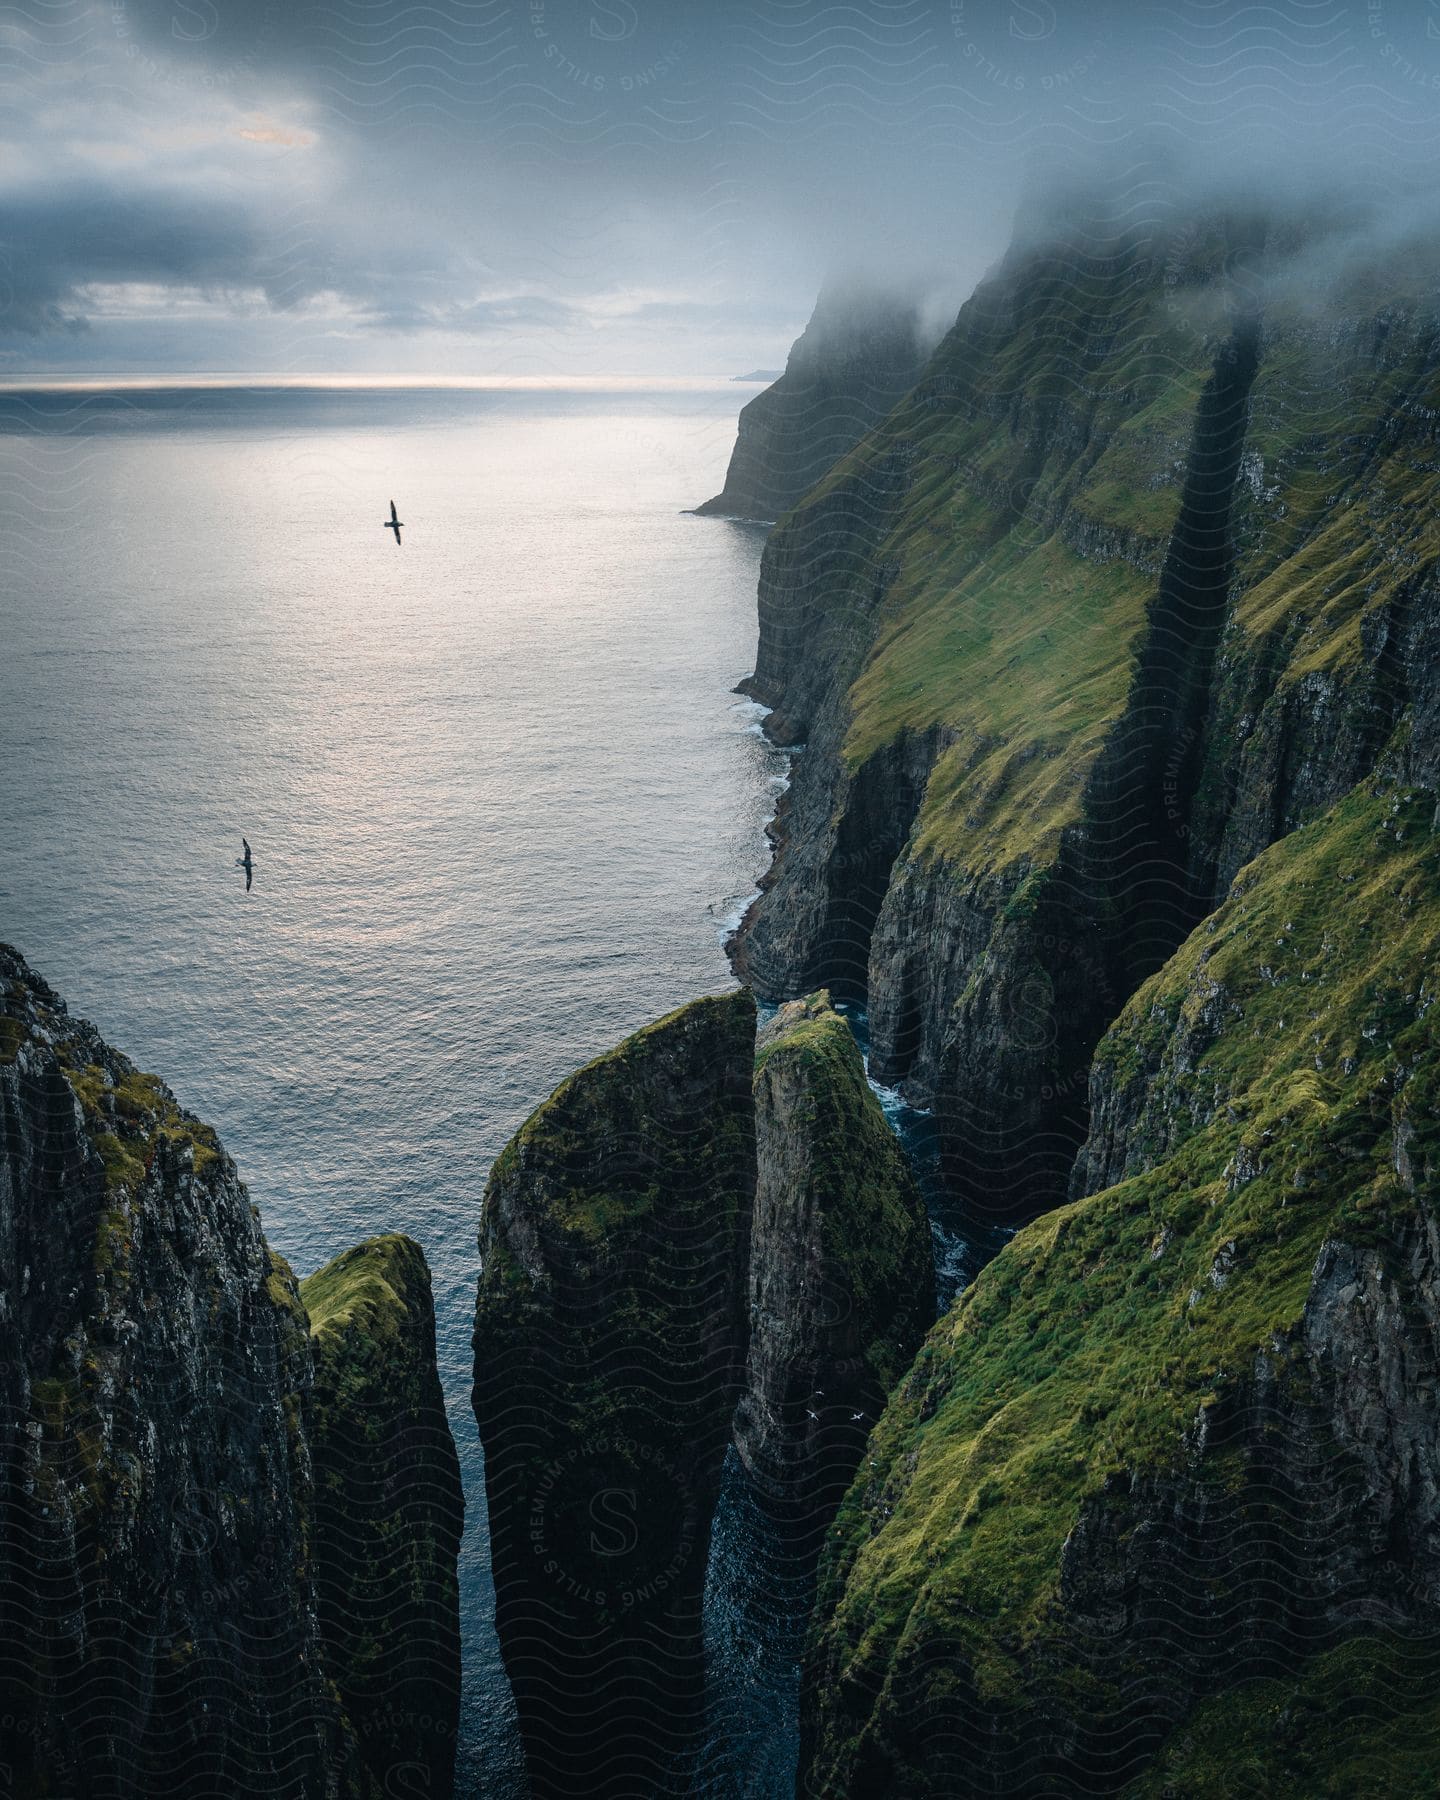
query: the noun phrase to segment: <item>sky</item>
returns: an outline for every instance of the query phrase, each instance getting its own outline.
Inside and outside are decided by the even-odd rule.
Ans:
[[[1247,7],[1220,0],[467,0],[21,0],[0,10],[0,379],[117,374],[442,375],[496,378],[722,377],[781,364],[823,281],[853,273],[923,291],[945,317],[1004,249],[1018,196],[1097,155],[1137,183],[1163,164],[1231,183],[1301,182],[1318,195],[1355,186],[1424,191],[1440,158],[1440,0],[1286,0]]]

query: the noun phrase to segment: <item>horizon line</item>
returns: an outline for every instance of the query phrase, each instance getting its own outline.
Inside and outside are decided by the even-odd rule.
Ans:
[[[0,373],[0,392],[88,393],[224,389],[344,391],[348,390],[563,391],[690,391],[766,385],[740,376],[706,375],[570,375],[316,374],[244,373],[219,371],[196,373],[112,374]]]

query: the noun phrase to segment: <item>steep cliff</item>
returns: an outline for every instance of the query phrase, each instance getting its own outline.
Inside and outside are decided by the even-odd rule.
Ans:
[[[907,1161],[868,1084],[859,1050],[849,1026],[822,994],[788,1004],[760,1034],[755,1081],[757,1172],[750,1279],[751,1330],[746,1382],[735,1419],[735,1443],[763,1495],[823,1530],[844,1492],[890,1389],[908,1366],[934,1315],[934,1273],[928,1223]]]
[[[885,1412],[831,1542],[807,1667],[806,1791],[817,1794],[1076,1793],[1136,1791],[1187,1793],[1433,1793],[1436,1737],[1431,1680],[1440,1610],[1440,1219],[1440,1060],[1431,1011],[1440,978],[1440,853],[1436,792],[1415,779],[1434,747],[1401,727],[1371,779],[1243,869],[1229,897],[1134,996],[1098,1050],[1079,1198],[1019,1233],[936,1328]],[[1299,1740],[1328,1697],[1331,1710],[1313,1743]]]
[[[1362,271],[1319,282],[1319,293],[1295,297],[1294,284],[1278,279],[1265,304],[1267,346],[1251,393],[1250,420],[1234,505],[1235,592],[1218,651],[1212,711],[1204,736],[1191,825],[1191,860],[1201,891],[1217,902],[1240,867],[1266,845],[1337,800],[1368,772],[1407,711],[1416,722],[1410,755],[1422,780],[1435,781],[1440,710],[1440,612],[1437,608],[1436,439],[1440,432],[1440,314],[1435,306],[1437,246],[1422,239],[1396,254],[1372,253]]]
[[[753,1109],[754,1003],[745,991],[692,1003],[576,1073],[535,1113],[495,1163],[483,1201],[473,1400],[485,1453],[500,1640],[520,1716],[533,1788],[541,1794],[680,1792],[698,1728],[703,1669],[700,1613],[711,1517],[747,1353],[746,1277],[755,1174]]]
[[[887,414],[916,379],[924,360],[917,304],[913,296],[854,281],[831,283],[822,291],[810,322],[791,350],[783,375],[743,408],[723,491],[696,509],[700,513],[769,521],[786,511]]]
[[[1325,233],[1316,222],[1166,211],[1145,224],[1096,211],[1038,240],[1028,237],[980,287],[904,402],[789,513],[767,542],[761,573],[759,651],[750,691],[770,706],[776,739],[805,742],[774,829],[778,855],[733,946],[737,970],[768,999],[825,986],[868,1007],[873,1070],[937,1112],[949,1185],[976,1210],[1023,1219],[1062,1199],[1087,1122],[1088,1061],[1107,1022],[1219,897],[1241,863],[1361,780],[1405,708],[1434,721],[1435,430],[1440,344],[1422,270],[1320,268]]]
[[[761,567],[759,651],[751,691],[771,707],[774,735],[804,742],[777,825],[778,855],[735,945],[737,966],[764,996],[780,996],[823,984],[869,1008],[873,1068],[940,1113],[957,1179],[976,1202],[1025,1213],[1056,1197],[1080,1135],[1088,1051],[1121,998],[1092,879],[1059,874],[1067,829],[1082,820],[1087,783],[1125,710],[1134,672],[1131,647],[1143,630],[1181,509],[1197,411],[1231,335],[1222,298],[1212,303],[1211,336],[1192,331],[1164,305],[1165,242],[1157,234],[1093,232],[1018,251],[977,291],[905,402],[772,533]]]
[[[256,1212],[213,1131],[183,1111],[163,1084],[111,1049],[6,947],[0,951],[0,1312],[4,1349],[0,1362],[0,1661],[5,1681],[3,1761],[14,1792],[129,1797],[264,1793],[293,1799],[374,1792],[326,1674],[315,1598],[311,1452],[306,1427],[313,1382],[306,1316],[288,1267],[267,1248]]]
[[[436,1368],[434,1314],[429,1271],[419,1246],[404,1236],[388,1235],[357,1245],[302,1282],[299,1294],[308,1314],[315,1369],[309,1432],[316,1478],[312,1531],[315,1582],[328,1669],[358,1734],[362,1753],[382,1792],[437,1797],[451,1794],[460,1694],[460,1655],[457,1562],[464,1510],[459,1467]]]

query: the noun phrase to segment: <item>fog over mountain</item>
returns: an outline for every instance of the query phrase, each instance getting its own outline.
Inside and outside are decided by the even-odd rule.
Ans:
[[[891,282],[907,270],[946,314],[1002,250],[1018,194],[1097,157],[1145,185],[1154,175],[1392,196],[1425,181],[1440,131],[1440,31],[1421,0],[1261,6],[1033,0],[765,0],[739,7],[708,0],[450,0],[403,10],[356,0],[290,9],[268,0],[63,0],[14,8],[1,26],[0,367],[7,371],[436,371],[517,375],[710,374],[781,364],[830,271],[868,267]]]

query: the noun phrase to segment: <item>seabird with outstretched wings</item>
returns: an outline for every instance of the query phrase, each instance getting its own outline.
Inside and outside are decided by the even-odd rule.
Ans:
[[[395,503],[393,498],[390,503],[390,519],[382,522],[383,528],[390,529],[394,532],[397,545],[401,544],[401,531],[403,522],[399,521]]]

